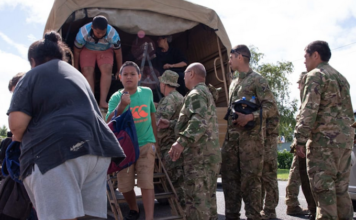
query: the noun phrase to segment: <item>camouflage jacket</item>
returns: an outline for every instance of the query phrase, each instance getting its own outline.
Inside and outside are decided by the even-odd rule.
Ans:
[[[299,114],[299,118],[295,130],[295,137],[298,145],[305,145],[310,138],[307,147],[313,146],[324,147],[334,147],[351,149],[353,145],[354,129],[349,126],[354,122],[353,111],[350,94],[350,86],[346,78],[327,63],[320,63],[316,68],[306,74],[305,79],[305,84],[301,92],[301,108]]]
[[[216,107],[211,93],[205,83],[199,83],[185,96],[183,106],[180,112],[180,114],[175,126],[175,130],[178,134],[177,142],[181,144],[185,148],[184,151],[188,148],[199,148],[205,157],[206,163],[212,164],[221,163],[221,157],[218,136],[218,125],[216,111]]]
[[[276,117],[278,115],[278,111],[275,99],[269,87],[267,80],[262,76],[258,73],[251,69],[246,73],[241,72],[238,77],[231,82],[229,90],[229,96],[230,104],[235,101],[244,97],[249,101],[254,95],[257,104],[261,105],[262,109],[263,125],[264,128],[266,118]],[[260,110],[256,110],[253,114],[256,125],[253,129],[247,130],[233,124],[230,116],[228,122],[228,138],[230,141],[234,141],[238,139],[239,134],[248,135],[255,139],[263,139],[264,134],[260,132]]]
[[[300,96],[300,100],[302,100],[302,97],[305,84],[306,74],[308,72],[302,72],[300,76],[299,83]],[[290,153],[295,153],[296,151],[297,142],[296,138],[294,138],[292,143],[290,147],[291,148]],[[300,117],[299,114],[296,117],[296,121],[297,123]],[[299,107],[299,113],[300,111],[301,107]],[[296,126],[295,129],[297,128]]]
[[[156,117],[157,123],[160,118],[164,119],[173,120],[179,119],[178,118],[179,114],[183,101],[183,97],[180,93],[175,90],[174,90],[165,97],[161,99],[157,106],[155,115]],[[157,135],[158,140],[158,144],[161,150],[171,149],[170,148],[173,143],[174,143],[177,138],[174,134],[174,128],[170,127],[169,128],[163,129],[158,130]]]

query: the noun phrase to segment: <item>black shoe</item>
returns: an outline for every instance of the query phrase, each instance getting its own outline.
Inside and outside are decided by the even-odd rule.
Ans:
[[[310,216],[309,214],[309,220],[315,220],[316,219],[315,215],[311,214]]]
[[[134,210],[130,210],[128,214],[126,215],[128,216],[125,216],[124,220],[137,220],[139,218],[140,214],[141,213]]]

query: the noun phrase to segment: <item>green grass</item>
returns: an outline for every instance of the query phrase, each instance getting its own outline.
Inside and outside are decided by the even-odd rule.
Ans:
[[[278,169],[277,174],[277,179],[280,180],[288,180],[289,174],[289,169]]]

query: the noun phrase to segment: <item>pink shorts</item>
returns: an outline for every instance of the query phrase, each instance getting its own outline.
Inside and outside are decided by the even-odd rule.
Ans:
[[[113,50],[114,49],[110,48],[104,51],[100,51],[90,50],[84,47],[81,52],[80,55],[80,65],[82,68],[85,67],[95,67],[95,62],[97,62],[99,67],[104,64],[109,64],[113,65]]]

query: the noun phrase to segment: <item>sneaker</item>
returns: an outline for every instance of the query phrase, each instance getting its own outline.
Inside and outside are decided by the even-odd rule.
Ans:
[[[276,214],[275,210],[263,210],[259,213],[261,214],[261,218],[264,219],[274,219],[276,218]]]
[[[287,209],[286,214],[289,215],[293,215],[291,216],[296,215],[294,216],[302,215],[306,215],[310,214],[310,213],[308,209],[303,209],[299,206],[287,206]]]
[[[139,218],[140,214],[141,213],[134,210],[130,210],[128,214],[126,215],[128,216],[125,216],[124,220],[137,220]]]

